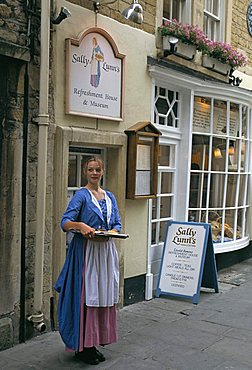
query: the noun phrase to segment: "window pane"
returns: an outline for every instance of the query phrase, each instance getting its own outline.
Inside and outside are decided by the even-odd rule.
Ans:
[[[211,4],[212,0],[205,0],[205,9],[210,12],[211,12]]]
[[[82,155],[81,166],[81,186],[85,186],[87,183],[87,179],[85,174],[84,171],[85,164],[88,158],[89,157],[83,156]]]
[[[173,181],[173,174],[168,172],[164,172],[162,173],[161,188],[161,192],[162,194],[167,193],[172,193],[173,191],[172,187]]]
[[[160,212],[160,217],[162,218],[171,217],[171,205],[172,201],[171,197],[161,197]]]
[[[199,173],[193,173],[192,171],[190,181],[190,192],[189,207],[192,208],[202,208],[206,207],[207,195],[207,188],[208,176],[207,174]]]
[[[166,221],[164,222],[160,222],[160,227],[159,242],[164,242],[166,237],[167,229],[167,223]]]
[[[230,103],[230,113],[229,130],[229,136],[233,136],[236,137],[240,136],[239,133],[239,106],[238,104]]]
[[[213,210],[209,210],[208,212],[203,213],[203,216],[201,221],[210,223],[211,225],[212,232],[213,242],[221,242],[222,236],[222,211],[218,210],[218,211]]]
[[[163,17],[166,19],[170,20],[175,19],[179,21],[182,21],[181,16],[182,6],[185,1],[186,0],[164,0],[163,3]]]
[[[188,221],[191,222],[189,221],[194,222],[200,222],[201,218],[200,213],[200,211],[193,210],[189,210]]]
[[[156,219],[157,217],[157,213],[156,215],[157,211],[157,198],[153,198],[155,199],[152,199],[152,219]]]
[[[212,13],[218,17],[219,17],[219,0],[213,0],[212,9]]]
[[[225,170],[226,156],[226,141],[227,140],[214,137],[213,139],[212,162],[211,167],[212,171],[223,171]]]
[[[211,175],[210,192],[210,200],[209,200],[211,209],[216,207],[219,208],[223,207],[224,194],[225,176],[226,175],[218,174],[213,174]]]
[[[159,150],[159,165],[162,166],[166,166],[170,167],[170,155],[171,149],[170,151],[170,146],[162,145],[160,145]]]
[[[167,19],[171,20],[172,18],[171,10],[172,0],[164,0],[163,3],[163,17]]]
[[[226,207],[234,207],[235,205],[236,196],[237,190],[237,185],[238,175],[228,175],[227,184],[227,190],[226,203]]]
[[[240,175],[240,182],[239,191],[238,206],[242,206],[245,205],[246,196],[245,195],[245,183],[246,179],[245,175]]]
[[[241,164],[240,171],[243,172],[247,170],[248,156],[248,142],[244,140],[242,140],[241,143]]]
[[[161,87],[159,89],[159,94],[160,96],[164,96],[165,98],[166,94],[166,89]]]
[[[247,137],[247,121],[248,113],[248,109],[247,107],[243,107],[242,110],[242,137]]]
[[[244,235],[246,231],[245,228],[245,215],[246,209],[240,209],[239,211],[238,209],[237,226],[237,234],[236,238],[239,239]]]
[[[159,97],[156,102],[156,106],[158,113],[163,115],[167,115],[169,108],[166,98],[163,98]]]
[[[224,232],[224,242],[233,240],[234,236],[234,230],[236,210],[227,210],[225,215]]]
[[[225,135],[227,132],[227,104],[225,101],[215,100],[214,103],[213,122],[213,132],[214,134],[218,134]]]
[[[152,223],[152,228],[151,243],[154,244],[156,243],[156,233],[157,225],[156,223]]]
[[[168,116],[168,118],[167,125],[173,127],[174,125],[174,120],[171,114]]]
[[[210,98],[200,97],[195,97],[194,102],[194,109],[193,126],[193,130],[194,132],[198,132],[209,133],[210,131],[210,127],[211,107],[211,100]]]
[[[158,123],[161,125],[165,125],[165,118],[160,116],[158,118]]]
[[[195,135],[194,133],[193,137],[192,146],[191,168],[193,170],[208,170],[209,162],[209,137],[201,135]]]
[[[70,155],[69,158],[68,179],[68,187],[76,187],[77,185],[77,156],[75,155]]]
[[[237,172],[238,170],[238,161],[239,147],[237,141],[230,140],[229,142],[228,153],[228,171],[231,172]]]

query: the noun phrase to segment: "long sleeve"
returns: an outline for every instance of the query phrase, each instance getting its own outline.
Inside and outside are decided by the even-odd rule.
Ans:
[[[80,221],[80,212],[81,208],[85,206],[85,198],[82,196],[80,191],[77,191],[69,203],[69,204],[65,212],[62,217],[61,223],[61,227],[63,230],[64,232],[64,224],[69,221]]]
[[[111,199],[113,207],[113,217],[111,227],[112,228],[116,229],[119,233],[120,232],[122,227],[121,223],[121,219],[120,217],[118,208],[116,199],[113,193],[109,192],[109,195]]]

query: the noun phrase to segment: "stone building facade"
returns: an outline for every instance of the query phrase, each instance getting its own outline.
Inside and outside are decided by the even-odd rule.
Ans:
[[[69,185],[69,168],[72,158],[84,157],[90,148],[104,155],[107,164],[106,186],[116,194],[125,230],[130,234],[130,240],[117,243],[120,259],[121,276],[120,295],[120,306],[145,298],[149,300],[155,290],[160,260],[160,255],[164,240],[154,243],[151,234],[153,225],[159,225],[172,218],[188,222],[190,189],[190,164],[192,140],[193,114],[192,104],[194,96],[212,100],[219,98],[250,109],[252,78],[252,57],[250,47],[251,36],[247,32],[246,14],[249,1],[226,1],[226,19],[232,21],[225,24],[225,40],[246,53],[249,59],[249,65],[235,73],[243,79],[240,87],[230,86],[228,77],[202,67],[200,52],[191,61],[172,55],[164,57],[161,37],[157,29],[163,22],[163,0],[141,0],[144,11],[144,21],[140,26],[122,18],[121,12],[130,3],[119,0],[112,4],[101,5],[98,14],[94,12],[93,0],[51,1],[49,12],[44,2],[3,1],[0,5],[0,128],[1,148],[0,153],[2,222],[0,226],[0,295],[5,298],[0,301],[0,350],[7,348],[46,330],[57,328],[57,296],[52,287],[63,264],[66,250],[66,239],[59,226],[61,215],[73,190]],[[108,33],[121,54],[125,55],[124,112],[122,120],[118,122],[97,117],[79,116],[65,113],[66,97],[65,87],[66,73],[66,39],[77,39],[90,29],[104,30]],[[172,199],[171,204],[165,203],[159,210],[166,213],[164,218],[151,218],[150,214],[158,208],[158,202],[146,199],[133,200],[126,197],[127,136],[125,132],[137,122],[152,121],[163,133],[160,143],[166,155],[180,153],[173,166],[167,165],[167,158],[161,156],[166,165],[159,168],[160,179],[164,172],[171,174],[173,189],[165,183],[160,185],[160,190],[167,186],[165,194],[160,193],[158,199]],[[155,92],[158,88],[169,95],[180,96],[178,100],[182,107],[178,119],[180,127],[158,124],[155,117],[159,115],[158,106],[155,102]],[[217,262],[225,264],[230,253],[233,262],[250,254],[251,227],[248,226],[243,239],[244,245],[238,239],[239,249],[231,240],[229,253],[216,253]],[[188,5],[188,22],[203,27],[204,11],[204,1],[200,0],[182,2]],[[59,13],[62,6],[67,7],[73,15],[57,26],[51,22]],[[46,77],[40,69],[47,47],[49,52]],[[50,39],[46,44],[40,32],[47,23]],[[246,224],[250,219],[249,205],[243,203],[246,210]],[[46,91],[48,87],[47,102],[41,91]],[[45,103],[49,103],[44,112],[41,106]],[[249,167],[245,175],[249,177],[251,171]],[[251,137],[246,142],[250,147]],[[44,198],[40,206],[40,197]],[[48,86],[44,83],[47,77]]]
[[[0,266],[0,293],[2,297],[0,307],[0,349],[4,349],[18,343],[33,335],[33,328],[27,321],[27,313],[33,305],[34,285],[34,249],[36,214],[37,168],[38,152],[37,148],[38,138],[38,127],[35,119],[38,115],[39,99],[40,42],[38,36],[40,29],[40,10],[34,2],[13,1],[15,2],[1,2],[0,7],[0,21],[1,25],[0,38],[0,61],[1,105],[0,109],[1,123],[0,133],[1,137],[0,163],[1,173],[1,189],[0,200],[2,207],[2,220],[0,228],[0,249],[1,253]],[[47,312],[49,312],[51,289],[51,273],[50,260],[51,230],[47,230],[45,242],[45,284],[44,291],[47,296],[46,300]],[[49,195],[48,200],[50,205],[50,180],[50,176],[48,176]],[[52,220],[47,220],[49,226]],[[48,172],[52,171],[52,164]],[[49,145],[50,151],[53,145]],[[54,127],[52,123],[50,130]]]

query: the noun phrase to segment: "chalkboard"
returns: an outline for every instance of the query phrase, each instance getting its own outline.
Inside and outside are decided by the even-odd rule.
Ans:
[[[205,223],[171,221],[168,224],[166,238],[163,251],[156,295],[158,297],[163,294],[165,295],[178,296],[192,299],[193,303],[197,304],[198,302],[201,286],[215,289],[215,292],[218,292],[218,286],[217,273],[210,225]]]

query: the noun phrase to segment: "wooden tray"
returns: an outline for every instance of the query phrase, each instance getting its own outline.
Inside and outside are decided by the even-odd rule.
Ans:
[[[95,235],[101,237],[109,237],[123,239],[129,238],[129,235],[128,234],[120,233],[110,233],[107,231],[95,231]]]

